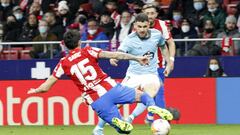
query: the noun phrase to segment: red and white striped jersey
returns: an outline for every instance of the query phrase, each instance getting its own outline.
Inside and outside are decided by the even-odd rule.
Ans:
[[[154,22],[154,26],[151,28],[154,28],[158,30],[162,33],[164,39],[167,40],[171,38],[172,38],[171,34],[168,27],[167,26],[166,22],[158,19],[155,19]],[[165,60],[164,62],[162,55],[162,54],[160,49],[158,47],[158,53],[159,67],[164,67]]]
[[[53,76],[57,77],[55,78],[59,78],[64,74],[65,74],[70,77],[72,81],[76,84],[80,91],[81,91],[82,95],[87,102],[89,104],[90,104],[106,93],[109,90],[116,85],[116,84],[115,80],[111,79],[106,73],[104,73],[98,64],[98,58],[99,54],[102,50],[98,48],[94,48],[89,46],[82,49],[78,48],[75,49],[70,51],[68,55],[60,60],[60,61],[55,68],[53,72]]]

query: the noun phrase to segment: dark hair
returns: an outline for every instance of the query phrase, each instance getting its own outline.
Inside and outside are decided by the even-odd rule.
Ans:
[[[141,13],[137,15],[135,19],[135,22],[142,22],[149,21],[148,18],[148,16],[146,14],[142,13]]]
[[[208,64],[207,71],[205,75],[205,77],[219,77],[223,76],[224,72],[223,68],[220,61],[217,57],[213,56],[211,57],[210,58]],[[218,63],[219,69],[216,71],[214,71],[210,70],[209,65],[210,65],[210,61],[213,60],[213,59],[217,61]]]
[[[80,39],[80,33],[76,30],[71,30],[73,29],[69,30],[66,32],[65,32],[63,37],[64,43],[67,48],[71,50],[72,49],[76,49],[74,48],[78,47],[78,43]]]

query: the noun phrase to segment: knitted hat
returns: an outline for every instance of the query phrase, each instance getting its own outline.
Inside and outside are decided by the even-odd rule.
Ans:
[[[67,1],[60,1],[58,4],[58,12],[59,12],[64,9],[68,11],[69,11],[69,8],[67,4]]]

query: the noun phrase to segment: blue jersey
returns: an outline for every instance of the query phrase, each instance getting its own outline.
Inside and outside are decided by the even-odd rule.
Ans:
[[[126,52],[133,55],[138,56],[151,55],[151,57],[150,64],[146,66],[141,66],[138,62],[134,61],[130,61],[129,66],[127,71],[127,75],[130,74],[159,74],[157,73],[158,63],[158,59],[157,50],[159,46],[164,46],[165,44],[165,40],[162,36],[161,32],[155,29],[151,29],[149,30],[150,36],[148,39],[140,39],[137,34],[138,33],[134,32],[129,35],[125,38],[121,44],[118,49],[119,50]]]

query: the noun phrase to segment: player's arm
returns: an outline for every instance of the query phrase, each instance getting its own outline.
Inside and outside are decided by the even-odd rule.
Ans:
[[[118,64],[118,59],[110,59],[110,64],[114,66],[118,66],[118,65],[117,62]],[[123,52],[125,51],[119,50],[117,51],[119,52]]]
[[[167,65],[164,72],[165,76],[168,76],[170,74],[171,70],[171,65],[169,64],[170,62],[170,56],[169,51],[166,45],[162,45],[158,46],[160,47],[162,54],[167,63]]]
[[[115,59],[120,60],[133,60],[138,62],[142,65],[145,65],[149,63],[149,56],[136,56],[122,52],[115,52],[103,51],[99,53],[99,58]]]
[[[175,58],[176,48],[175,43],[173,39],[174,38],[169,38],[167,41],[168,47],[169,49],[170,61],[169,65],[170,63],[169,67],[170,65],[172,71],[174,68],[174,64]]]
[[[52,75],[48,77],[48,79],[37,88],[32,88],[26,93],[30,94],[37,93],[42,93],[46,92],[55,84],[58,79]]]

